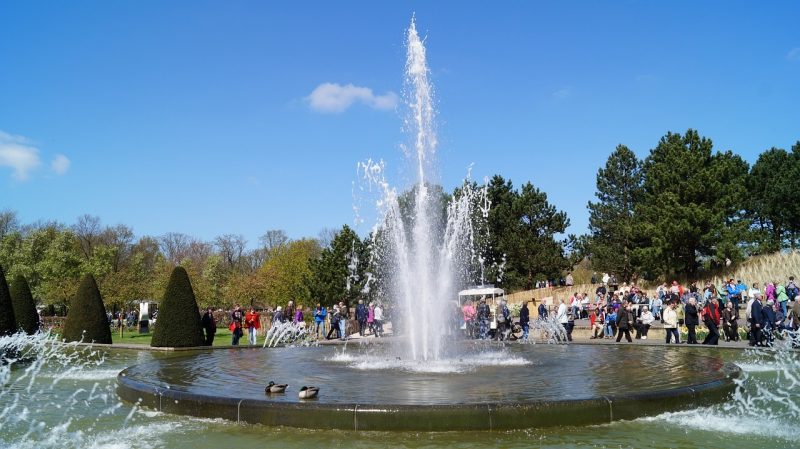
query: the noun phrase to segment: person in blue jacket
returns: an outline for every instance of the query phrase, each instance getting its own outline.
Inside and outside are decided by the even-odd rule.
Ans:
[[[319,303],[318,303],[314,312],[314,319],[316,326],[316,331],[318,339],[320,335],[320,328],[322,328],[322,335],[325,336],[326,334],[326,325],[327,309]]]

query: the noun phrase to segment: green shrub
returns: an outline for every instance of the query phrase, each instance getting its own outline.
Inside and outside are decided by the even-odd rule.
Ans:
[[[28,283],[24,276],[18,275],[12,282],[10,286],[10,290],[15,318],[18,328],[24,331],[29,335],[36,333],[39,329],[40,324],[39,317]]]
[[[2,266],[0,266],[0,336],[9,335],[14,334],[18,329],[15,317],[12,301],[9,289]]]
[[[110,344],[112,343],[110,327],[102,297],[95,280],[91,274],[87,274],[82,280],[77,292],[70,305],[66,320],[62,337],[66,341],[79,341]]]
[[[171,274],[163,299],[159,305],[157,321],[151,341],[151,347],[184,347],[201,346],[205,343],[198,306],[188,275],[183,267],[176,267]]]

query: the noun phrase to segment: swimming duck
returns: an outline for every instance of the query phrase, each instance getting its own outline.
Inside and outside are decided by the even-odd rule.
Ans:
[[[299,394],[299,398],[302,399],[309,399],[317,397],[317,396],[319,392],[319,388],[315,387],[310,387],[304,386],[300,389]]]
[[[265,389],[265,393],[284,393],[288,385],[286,384],[279,384],[281,385],[276,384],[272,381],[271,380]]]

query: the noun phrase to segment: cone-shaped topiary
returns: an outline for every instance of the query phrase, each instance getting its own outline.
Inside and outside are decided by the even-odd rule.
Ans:
[[[29,335],[36,333],[39,329],[40,322],[38,313],[27,281],[24,276],[19,275],[11,282],[10,289],[15,318],[18,328],[24,331]]]
[[[62,338],[66,341],[78,341],[111,344],[112,340],[110,328],[104,304],[95,279],[91,274],[87,274],[82,280],[75,297],[72,299],[64,327]]]
[[[171,275],[163,299],[159,305],[157,321],[151,342],[152,347],[184,347],[201,346],[205,343],[198,306],[188,275],[183,267],[175,267]]]
[[[2,266],[0,266],[0,336],[10,335],[15,333],[18,329],[16,321],[9,289]]]

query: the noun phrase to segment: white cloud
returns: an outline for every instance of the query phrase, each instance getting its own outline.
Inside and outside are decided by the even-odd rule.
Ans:
[[[800,61],[800,47],[797,47],[792,49],[787,53],[786,58],[787,60],[792,61]]]
[[[59,175],[63,175],[70,169],[71,161],[67,157],[61,154],[57,154],[51,163],[51,169],[55,174]]]
[[[39,150],[35,147],[25,138],[21,136],[17,136],[0,131],[0,167],[9,167],[13,170],[12,177],[20,181],[24,181],[28,179],[29,173],[38,167],[41,163],[39,155]]]
[[[356,102],[360,102],[372,108],[382,110],[389,110],[394,109],[398,102],[398,95],[390,91],[382,95],[375,95],[371,88],[356,86],[352,84],[342,85],[335,83],[322,83],[314,89],[306,99],[312,109],[319,112],[332,113],[340,113],[346,110]]]
[[[569,97],[572,96],[573,90],[569,87],[565,87],[555,91],[552,93],[553,97],[554,97],[558,99],[564,99]]]

